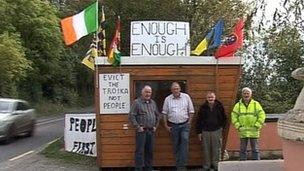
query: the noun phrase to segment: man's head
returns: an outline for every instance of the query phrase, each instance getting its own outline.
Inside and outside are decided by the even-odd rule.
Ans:
[[[152,89],[149,85],[145,85],[142,90],[141,93],[143,99],[146,100],[150,100],[151,98],[152,93]]]
[[[173,82],[171,86],[171,91],[174,97],[179,97],[180,95],[181,88],[178,82]]]
[[[250,88],[246,87],[245,86],[242,90],[242,96],[243,100],[247,103],[251,100],[252,94],[252,90]]]
[[[206,96],[207,102],[210,104],[214,104],[216,97],[215,93],[213,92],[208,92]]]

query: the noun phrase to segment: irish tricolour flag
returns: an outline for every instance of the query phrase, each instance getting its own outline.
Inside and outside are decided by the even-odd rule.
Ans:
[[[66,45],[71,45],[82,37],[88,35],[89,33],[96,32],[98,28],[98,3],[97,1],[79,13],[73,16],[62,19],[61,22],[64,39]]]

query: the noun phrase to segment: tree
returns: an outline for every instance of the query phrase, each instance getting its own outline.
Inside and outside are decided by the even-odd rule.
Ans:
[[[274,12],[272,23],[270,26],[271,21],[265,19],[265,2],[261,0],[259,9],[262,9],[262,18],[260,19],[257,27],[253,28],[252,34],[252,38],[246,49],[245,56],[246,60],[250,62],[245,65],[245,69],[243,75],[242,86],[250,86],[254,91],[255,98],[262,103],[267,113],[282,113],[292,108],[300,90],[303,85],[300,81],[294,80],[290,75],[293,70],[299,67],[303,66],[303,54],[304,50],[303,45],[303,39],[301,35],[303,32],[303,27],[300,23],[302,16],[298,14],[300,9],[303,9],[303,4],[299,6],[299,1],[295,0],[295,1],[284,0],[281,7]],[[289,19],[293,17],[293,21]]]
[[[0,34],[6,33],[10,36],[4,36],[3,41],[7,47],[0,49],[2,51],[8,53],[7,51],[18,52],[19,60],[25,58],[24,62],[20,62],[20,66],[27,66],[26,64],[31,65],[25,70],[20,67],[20,77],[18,76],[15,70],[13,75],[20,81],[14,83],[16,92],[18,88],[18,97],[37,102],[44,99],[66,103],[73,103],[78,101],[77,86],[76,82],[77,72],[74,67],[80,63],[79,55],[69,49],[65,49],[62,39],[59,22],[58,11],[56,7],[47,1],[35,0],[17,0],[13,1],[5,0],[0,0],[0,10],[4,15],[0,16],[0,24],[4,26],[0,28]],[[7,87],[11,87],[12,84],[5,82],[0,82]],[[6,71],[3,75],[10,77]],[[5,56],[1,54],[1,58],[8,58]],[[14,54],[9,56],[15,57],[17,53]],[[10,62],[14,62],[17,60],[10,60]],[[11,92],[8,96],[12,96]]]
[[[94,84],[93,82],[94,74],[81,65],[80,63],[92,40],[92,36],[86,36],[76,43],[69,47],[64,46],[62,39],[59,22],[61,18],[73,15],[82,10],[95,0],[50,0],[46,1],[36,0],[0,0],[0,12],[8,15],[0,15],[0,22],[1,50],[0,58],[4,59],[8,54],[15,59],[10,61],[19,69],[17,73],[15,70],[13,74],[8,71],[1,73],[1,79],[11,78],[11,74],[15,79],[14,83],[1,82],[0,92],[4,92],[3,87],[12,87],[8,85],[15,85],[14,91],[9,90],[8,95],[15,94],[22,98],[37,102],[41,100],[46,99],[56,102],[74,104],[79,102],[80,97],[93,98]],[[238,18],[248,13],[248,5],[239,0],[215,2],[211,1],[195,0],[170,0],[166,1],[158,0],[129,1],[111,0],[100,1],[100,7],[105,4],[106,24],[106,37],[108,46],[112,38],[116,16],[120,14],[122,23],[121,47],[123,55],[129,55],[130,25],[130,21],[141,20],[160,20],[183,21],[190,22],[192,33],[191,32],[192,46],[193,48],[199,41],[203,39],[205,33],[215,22],[219,16],[224,18],[226,25],[225,31],[229,33]],[[18,58],[20,66],[15,64]]]
[[[27,76],[27,72],[31,70],[31,61],[27,60],[25,57],[25,51],[21,44],[20,37],[19,35],[15,34],[10,34],[6,32],[2,34],[0,34],[0,65],[1,65],[0,70],[0,96],[5,97],[17,97],[18,94],[17,89],[17,85],[21,79],[26,77]]]
[[[35,0],[17,0],[15,1],[8,1],[14,8],[15,13],[13,25],[16,29],[16,31],[20,33],[23,44],[26,50],[26,57],[33,62],[33,70],[29,74],[28,78],[22,83],[21,88],[26,92],[24,96],[30,97],[33,100],[40,100],[43,96],[47,96],[51,97],[53,95],[53,91],[52,87],[54,83],[53,81],[57,72],[60,71],[60,55],[63,50],[63,46],[61,36],[59,24],[59,19],[55,8],[45,1]]]
[[[232,31],[236,23],[240,18],[244,18],[251,13],[253,9],[249,8],[249,5],[239,0],[230,0],[216,1],[200,0],[196,0],[193,5],[194,7],[192,12],[194,12],[192,21],[191,26],[192,34],[191,41],[194,43],[190,44],[194,47],[204,38],[207,33],[216,22],[217,20],[222,19],[224,20],[224,34],[230,34]],[[247,27],[250,27],[250,22],[247,23]],[[249,21],[252,18],[248,18],[248,22]]]
[[[110,1],[106,0],[104,2],[106,14],[107,22],[107,26],[106,30],[107,38],[108,42],[110,42],[114,33],[114,25],[117,15],[120,15],[121,19],[122,28],[121,39],[121,49],[122,55],[128,56],[130,51],[130,25],[131,21],[155,20],[160,21],[160,20],[171,21],[189,21],[189,18],[187,18],[187,14],[186,5],[181,2],[183,1],[175,0],[169,0],[165,1],[161,0],[142,0],[144,1],[131,0],[127,1],[113,0]]]
[[[270,84],[274,92],[276,92],[279,96],[279,98],[274,99],[277,104],[277,111],[284,111],[288,110],[292,108],[303,86],[300,81],[296,80],[291,77],[291,72],[298,68],[303,66],[304,42],[301,38],[300,34],[296,28],[287,26],[278,33],[274,32],[264,41],[267,43],[269,59],[273,62],[273,75],[270,81]]]
[[[130,49],[130,25],[131,21],[146,20],[151,20],[182,21],[190,22],[191,26],[191,30],[194,30],[191,40],[196,40],[191,42],[193,48],[196,46],[198,41],[202,40],[206,31],[211,28],[218,18],[220,16],[224,18],[226,23],[226,32],[229,33],[238,19],[240,17],[250,13],[248,5],[239,0],[218,2],[208,1],[198,1],[186,0],[182,1],[178,0],[170,0],[166,1],[158,0],[148,0],[138,1],[132,0],[128,1],[112,0],[111,1],[106,0],[99,2],[99,7],[104,4],[105,8],[106,22],[106,35],[107,45],[109,46],[111,40],[114,32],[114,26],[117,15],[120,15],[122,24],[121,41],[121,50],[123,55],[128,56]],[[59,0],[56,5],[60,7],[60,16],[63,17],[69,16],[79,11],[92,2],[93,1],[87,0],[82,1],[76,0],[65,1],[64,5],[59,5]],[[81,60],[85,51],[88,49],[92,36],[87,36],[76,43],[71,47],[69,47],[73,53],[78,54],[78,59]],[[82,68],[76,72],[84,77],[81,79],[92,78],[92,74],[84,72]],[[84,85],[84,83],[88,83],[88,81],[83,81],[79,84],[78,88],[82,90],[87,89],[84,87],[93,86],[93,84]],[[205,5],[205,9],[201,7]]]

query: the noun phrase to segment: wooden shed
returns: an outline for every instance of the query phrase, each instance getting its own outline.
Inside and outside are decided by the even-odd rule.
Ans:
[[[96,91],[95,95],[97,131],[97,164],[101,168],[134,167],[135,132],[128,120],[128,114],[129,106],[136,97],[140,95],[140,90],[144,84],[148,84],[152,86],[153,92],[153,99],[157,102],[160,112],[165,97],[170,93],[170,86],[173,81],[177,81],[181,84],[182,90],[189,94],[192,99],[197,113],[199,107],[205,99],[207,91],[215,91],[218,99],[223,102],[227,113],[229,115],[234,104],[240,79],[241,69],[243,63],[240,57],[222,58],[217,60],[213,57],[207,57],[121,57],[121,66],[117,67],[110,66],[105,57],[98,57],[95,62],[97,67],[95,78]],[[155,139],[154,166],[175,166],[172,144],[169,134],[161,122],[160,126],[157,131]],[[192,123],[190,138],[189,152],[189,166],[200,166],[202,158],[201,154],[201,146],[197,138],[194,127],[196,120],[196,113]],[[118,77],[121,74],[127,74],[127,78],[119,83],[113,82],[109,84],[107,80]],[[117,97],[111,96],[116,93]],[[112,85],[112,90],[108,87]],[[123,114],[120,110],[124,110]]]

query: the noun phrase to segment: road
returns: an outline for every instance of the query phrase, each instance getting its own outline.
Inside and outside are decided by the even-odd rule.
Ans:
[[[64,132],[64,117],[60,118],[48,120],[47,120],[39,122],[36,124],[36,129],[33,137],[17,137],[12,143],[8,144],[0,143],[0,162],[6,161],[9,160],[13,160],[19,157],[22,157],[19,155],[23,155],[31,153],[36,149],[40,147],[42,147],[49,142],[50,142],[59,137],[63,136]]]

